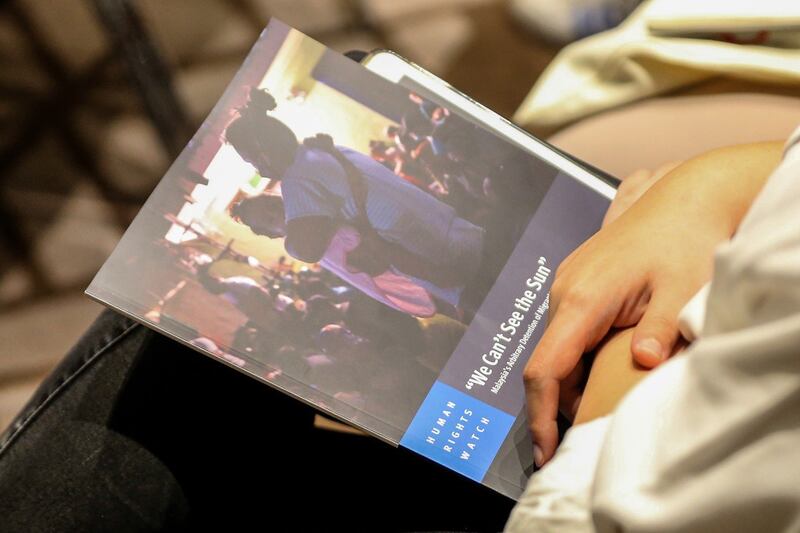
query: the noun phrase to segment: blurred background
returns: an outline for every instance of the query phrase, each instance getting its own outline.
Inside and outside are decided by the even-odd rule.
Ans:
[[[391,48],[435,73],[459,89],[508,118],[560,47],[542,40],[513,19],[506,2],[499,0],[7,0],[0,2],[0,351],[0,430],[4,429],[40,382],[102,309],[82,293],[168,166],[215,103],[270,17],[275,16],[337,51]]]

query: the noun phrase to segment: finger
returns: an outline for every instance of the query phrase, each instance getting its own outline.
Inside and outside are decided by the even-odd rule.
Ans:
[[[541,466],[551,458],[558,444],[557,416],[559,407],[560,382],[568,376],[578,363],[584,351],[593,329],[588,321],[593,314],[588,310],[581,315],[565,311],[561,311],[556,314],[538,344],[524,370],[524,374],[528,419],[534,442],[534,453],[537,466]]]
[[[526,391],[529,425],[532,436],[534,448],[534,461],[537,467],[541,467],[552,458],[558,443],[558,430],[557,421],[559,390],[559,381],[549,376],[537,378],[533,381],[526,381]]]
[[[642,196],[654,184],[667,174],[680,165],[681,161],[672,161],[657,167],[654,171],[644,170],[638,170],[623,181],[628,188],[628,192],[637,198]]]
[[[667,174],[672,171],[679,166],[683,161],[675,160],[664,164],[656,169],[650,179],[648,186],[651,185]]]
[[[672,353],[679,336],[678,321],[678,314],[687,300],[681,292],[674,287],[659,294],[654,294],[648,305],[647,309],[635,329],[631,343],[631,349],[635,362],[647,368],[653,368],[667,359]]]
[[[641,195],[638,192],[639,184],[645,182],[653,174],[645,169],[639,169],[623,179],[622,183],[619,187],[617,192],[607,211],[601,224],[601,227],[605,227],[618,218]]]
[[[651,170],[640,168],[623,178],[622,177],[622,182],[626,184],[638,184],[648,179],[652,174]]]
[[[617,196],[612,203],[606,214],[602,223],[603,228],[618,218],[633,204],[647,192],[657,181],[680,165],[680,161],[673,161],[660,166],[652,172],[645,169],[640,169],[634,172],[625,178],[619,188]]]

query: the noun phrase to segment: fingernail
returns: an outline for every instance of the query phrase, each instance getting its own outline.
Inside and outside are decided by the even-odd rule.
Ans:
[[[538,445],[534,445],[533,451],[534,459],[535,464],[537,468],[541,468],[543,461],[543,453],[541,449]]]
[[[637,348],[640,352],[644,352],[661,361],[664,358],[663,349],[659,341],[653,338],[648,338],[638,342]]]

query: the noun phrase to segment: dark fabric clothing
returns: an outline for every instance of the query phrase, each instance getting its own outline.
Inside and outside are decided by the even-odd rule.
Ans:
[[[313,429],[313,409],[261,383],[112,312],[106,310],[53,373],[0,440],[0,531],[110,531],[235,530],[295,531],[500,530],[514,502],[421,457],[370,438]]]

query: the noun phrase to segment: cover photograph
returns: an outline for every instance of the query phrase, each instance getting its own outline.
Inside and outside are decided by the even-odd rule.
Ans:
[[[262,34],[215,108],[165,175],[87,290],[91,297],[159,331],[389,443],[405,447],[515,499],[520,495],[533,468],[532,442],[526,427],[522,371],[546,323],[549,287],[559,262],[598,229],[611,199],[549,163],[490,131],[435,96],[385,79],[274,19]]]

